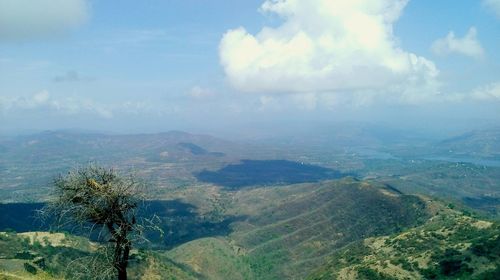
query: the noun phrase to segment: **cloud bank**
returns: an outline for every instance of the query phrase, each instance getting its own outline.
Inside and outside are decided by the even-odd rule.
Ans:
[[[46,110],[64,115],[89,114],[108,119],[113,117],[112,109],[97,103],[91,99],[73,98],[70,97],[61,99],[61,98],[53,98],[47,90],[43,90],[29,97],[0,97],[0,112],[9,113],[19,113],[23,110],[41,111]]]
[[[227,31],[220,42],[219,50],[220,60],[229,81],[237,90],[248,92],[273,93],[277,92],[302,93],[370,91],[398,92],[405,99],[414,99],[413,95],[428,91],[436,85],[437,69],[432,61],[402,49],[393,32],[393,26],[400,16],[408,0],[266,0],[261,7],[261,11],[267,14],[278,15],[283,21],[279,27],[265,27],[255,35],[250,34],[242,27]],[[308,94],[306,107],[311,107],[315,99]]]
[[[37,39],[61,34],[84,23],[87,19],[89,15],[89,5],[86,0],[0,0],[0,41],[11,41]]]
[[[438,39],[432,44],[432,50],[435,54],[440,55],[448,55],[453,53],[460,54],[468,56],[475,58],[481,58],[484,56],[484,52],[483,48],[477,38],[477,31],[475,27],[471,27],[463,38],[457,38],[452,30],[450,31],[446,37]]]
[[[495,82],[497,83],[492,83],[478,88],[472,93],[473,98],[480,100],[487,100],[485,101],[493,100],[500,101],[500,82]]]

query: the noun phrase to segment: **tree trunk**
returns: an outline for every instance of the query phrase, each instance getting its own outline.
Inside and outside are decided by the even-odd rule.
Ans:
[[[118,270],[118,280],[127,280],[127,272],[126,267],[120,267]]]
[[[118,272],[118,280],[127,280],[127,271],[128,261],[130,253],[131,244],[127,237],[128,229],[129,225],[125,225],[127,226],[122,227],[120,231],[114,231],[115,235],[115,239],[116,245],[114,255],[114,265]]]
[[[118,280],[126,280],[127,278],[127,270],[128,262],[130,251],[130,244],[129,242],[126,238],[124,241],[124,247],[122,253],[122,255],[118,264]]]
[[[114,255],[114,265],[118,272],[118,280],[127,280],[126,264],[124,267],[122,259],[123,249],[122,249],[124,245],[121,238],[116,241],[116,245]]]

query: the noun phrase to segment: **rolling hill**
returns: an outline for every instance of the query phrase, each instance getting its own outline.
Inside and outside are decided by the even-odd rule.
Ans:
[[[448,279],[450,275],[470,275],[480,277],[494,273],[498,266],[498,250],[494,249],[500,230],[498,223],[480,220],[452,209],[442,203],[425,197],[406,195],[381,183],[346,178],[338,180],[261,188],[245,188],[225,194],[218,205],[224,208],[222,216],[239,216],[243,218],[231,222],[229,231],[218,235],[188,240],[170,249],[144,249],[134,252],[130,270],[135,279],[147,279],[144,275],[163,275],[164,279],[284,279],[331,279],[340,275],[346,279],[399,279],[421,279],[426,275],[435,275],[436,279]],[[88,242],[83,238],[64,235],[37,233],[16,234],[6,233],[0,236],[0,247],[4,253],[0,261],[0,272],[4,275],[30,275],[23,263],[28,263],[47,279],[66,277],[78,272],[62,270],[66,261],[90,255],[100,245]],[[47,265],[42,269],[33,262],[36,257],[44,257]],[[23,251],[31,251],[34,258],[22,259]],[[38,235],[38,242],[26,241],[28,235]]]
[[[500,158],[500,129],[490,129],[488,130],[476,130],[443,140],[437,143],[436,148],[440,149],[444,153],[458,157],[462,156],[466,156],[497,159]]]
[[[163,188],[172,188],[196,182],[192,172],[210,168],[221,167],[235,159],[226,154],[234,154],[234,149],[240,149],[237,145],[207,135],[194,135],[177,131],[155,134],[121,135],[95,134],[62,131],[49,131],[37,134],[13,137],[1,139],[0,162],[0,199],[5,202],[27,202],[44,200],[49,192],[48,188],[53,178],[58,174],[66,172],[73,167],[91,162],[114,166],[119,169],[130,171],[131,170],[147,180],[158,189]]]
[[[137,175],[150,183],[146,214],[156,213],[165,236],[149,236],[153,243],[134,251],[130,274],[133,279],[154,279],[158,275],[164,275],[166,279],[384,279],[454,279],[491,279],[498,274],[499,257],[496,249],[500,228],[496,219],[500,212],[499,167],[471,163],[427,159],[416,156],[422,149],[428,152],[419,156],[437,155],[453,146],[454,155],[495,156],[496,133],[476,132],[440,142],[432,147],[425,142],[413,151],[411,145],[403,147],[397,139],[388,144],[383,139],[391,134],[370,138],[367,143],[354,143],[348,149],[350,135],[363,135],[362,130],[332,135],[339,146],[328,147],[328,139],[309,150],[307,145],[284,144],[280,146],[230,142],[207,136],[176,132],[135,135],[114,135],[60,131],[13,137],[1,137],[0,145],[0,231],[10,227],[27,233],[6,233],[0,236],[0,277],[10,279],[43,277],[47,279],[74,278],[78,271],[67,271],[68,262],[90,257],[103,246],[76,235],[46,232],[29,214],[47,198],[51,179],[58,173],[65,172],[73,166],[93,161],[113,166],[123,171],[135,170]],[[493,219],[479,218],[469,206]],[[25,202],[20,204],[4,204],[8,202]],[[373,150],[358,152],[367,147]]]
[[[378,237],[373,237],[352,243],[341,250],[328,257],[328,261],[308,277],[309,280],[332,279],[476,279],[498,279],[500,275],[500,224],[476,219],[434,203],[436,214],[424,224],[401,233]]]

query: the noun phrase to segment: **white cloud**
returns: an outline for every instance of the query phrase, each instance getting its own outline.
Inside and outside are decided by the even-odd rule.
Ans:
[[[261,7],[262,12],[276,14],[283,19],[283,23],[276,28],[266,27],[255,35],[250,34],[242,27],[227,31],[221,40],[219,49],[220,61],[231,84],[240,91],[269,93],[278,92],[303,93],[307,95],[304,101],[305,109],[312,109],[317,101],[312,93],[325,92],[347,92],[371,90],[407,94],[418,94],[433,89],[438,72],[433,62],[404,50],[399,47],[397,38],[393,35],[393,25],[398,19],[408,0],[266,0]]]
[[[49,110],[64,115],[87,114],[96,115],[102,118],[113,118],[112,107],[102,105],[90,99],[72,98],[53,98],[46,89],[28,97],[0,97],[0,109],[6,113],[14,113],[16,114],[23,110]]]
[[[19,40],[23,40],[58,35],[82,24],[87,20],[89,5],[86,0],[0,0],[0,41]]]
[[[59,117],[76,116],[81,116],[105,119],[119,118],[125,116],[133,116],[156,115],[160,116],[178,113],[182,108],[175,104],[165,104],[145,99],[125,100],[121,100],[118,102],[104,102],[94,99],[75,96],[71,96],[51,95],[47,90],[43,90],[30,96],[0,96],[0,117],[22,116],[29,112],[37,114],[48,115]]]
[[[3,109],[8,110],[15,108],[26,109],[30,109],[46,105],[49,101],[50,97],[49,91],[43,90],[29,97],[18,97],[14,98],[2,97],[0,100],[0,104]]]
[[[483,0],[483,5],[490,9],[500,18],[500,0]]]
[[[490,100],[495,100],[500,101],[500,82],[495,82],[497,83],[492,83],[488,85],[480,87],[473,91],[472,96],[475,99],[487,101]]]
[[[435,54],[442,55],[447,55],[453,53],[461,54],[472,57],[476,58],[480,58],[484,56],[484,51],[480,43],[477,38],[477,30],[473,27],[471,27],[463,38],[457,38],[452,30],[450,31],[446,37],[438,39],[432,44],[432,50]]]
[[[195,99],[203,99],[210,98],[214,96],[214,92],[211,90],[206,88],[198,87],[200,86],[195,86],[191,88],[188,94],[189,94],[189,96]]]
[[[36,104],[42,104],[46,103],[49,99],[50,95],[49,95],[48,91],[44,90],[34,95],[32,99],[35,105]]]

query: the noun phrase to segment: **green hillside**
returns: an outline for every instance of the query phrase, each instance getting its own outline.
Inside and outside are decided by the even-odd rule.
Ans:
[[[240,191],[232,194],[230,202],[226,204],[226,214],[244,216],[248,218],[232,223],[233,232],[224,238],[207,238],[195,240],[180,246],[166,253],[168,257],[187,266],[209,279],[275,279],[302,278],[323,263],[324,258],[350,243],[371,236],[379,236],[396,232],[424,223],[429,216],[425,202],[418,197],[399,194],[381,185],[374,185],[352,179],[344,179],[314,184],[304,184],[282,187],[257,188]]]
[[[274,279],[304,276],[309,271],[321,263],[321,259],[351,242],[371,236],[376,236],[397,232],[409,227],[423,223],[428,216],[425,203],[415,196],[400,195],[380,185],[373,185],[351,179],[326,182],[319,184],[307,184],[299,187],[303,192],[297,193],[291,188],[272,195],[273,189],[257,189],[251,194],[241,194],[238,201],[240,206],[261,209],[261,212],[236,225],[237,229],[230,236],[236,245],[245,249],[247,253],[245,257],[258,279]],[[260,203],[254,203],[255,194],[260,198],[268,197]]]
[[[74,259],[88,257],[94,253],[97,247],[84,238],[72,236],[61,233],[35,232],[21,233],[17,234],[12,232],[0,232],[0,279],[56,279],[63,278],[67,273],[67,268]]]
[[[113,273],[113,268],[109,266],[105,256],[103,256],[104,245],[91,242],[85,238],[61,233],[39,232],[16,233],[10,232],[0,232],[0,279],[4,280],[29,279],[114,279],[114,277],[105,277],[105,271]],[[145,250],[132,250],[130,265],[130,279],[198,279],[199,276],[188,268],[177,264],[170,260],[162,257],[154,252]]]
[[[500,216],[500,167],[493,167],[461,162],[454,163],[448,162],[437,162],[416,160],[406,161],[405,166],[398,161],[387,161],[373,160],[367,162],[366,170],[373,170],[370,172],[366,173],[367,177],[376,177],[375,181],[384,183],[388,185],[396,188],[406,193],[415,193],[432,196],[455,201],[452,203],[462,203],[494,218]]]
[[[236,246],[226,238],[203,238],[197,240],[191,241],[163,254],[166,258],[174,260],[187,266],[204,278],[209,279],[254,279],[254,274],[249,264],[245,261],[244,254],[244,250],[240,247]]]
[[[423,225],[408,230],[398,234],[379,237],[372,237],[353,243],[332,255],[324,265],[308,277],[309,280],[330,279],[500,279],[500,224],[476,219],[434,203],[436,214]]]
[[[208,197],[216,197],[211,203],[214,209],[200,207],[208,215],[222,219],[229,216],[239,216],[229,225],[231,230],[218,236],[202,237],[182,244],[168,250],[144,248],[133,252],[130,267],[130,279],[333,279],[471,279],[491,279],[492,273],[498,273],[500,227],[497,223],[478,219],[451,208],[445,203],[425,197],[404,194],[382,183],[345,178],[338,180],[293,185],[258,188],[247,188],[230,192],[221,188],[203,192],[186,193],[183,199],[194,204],[202,203]],[[93,256],[102,249],[102,244],[90,243],[87,239],[60,233],[4,233],[0,235],[0,270],[4,278],[17,276],[29,279],[35,277],[75,279],[79,269],[67,270],[70,262],[78,263]],[[44,264],[42,268],[38,263],[42,258]]]

